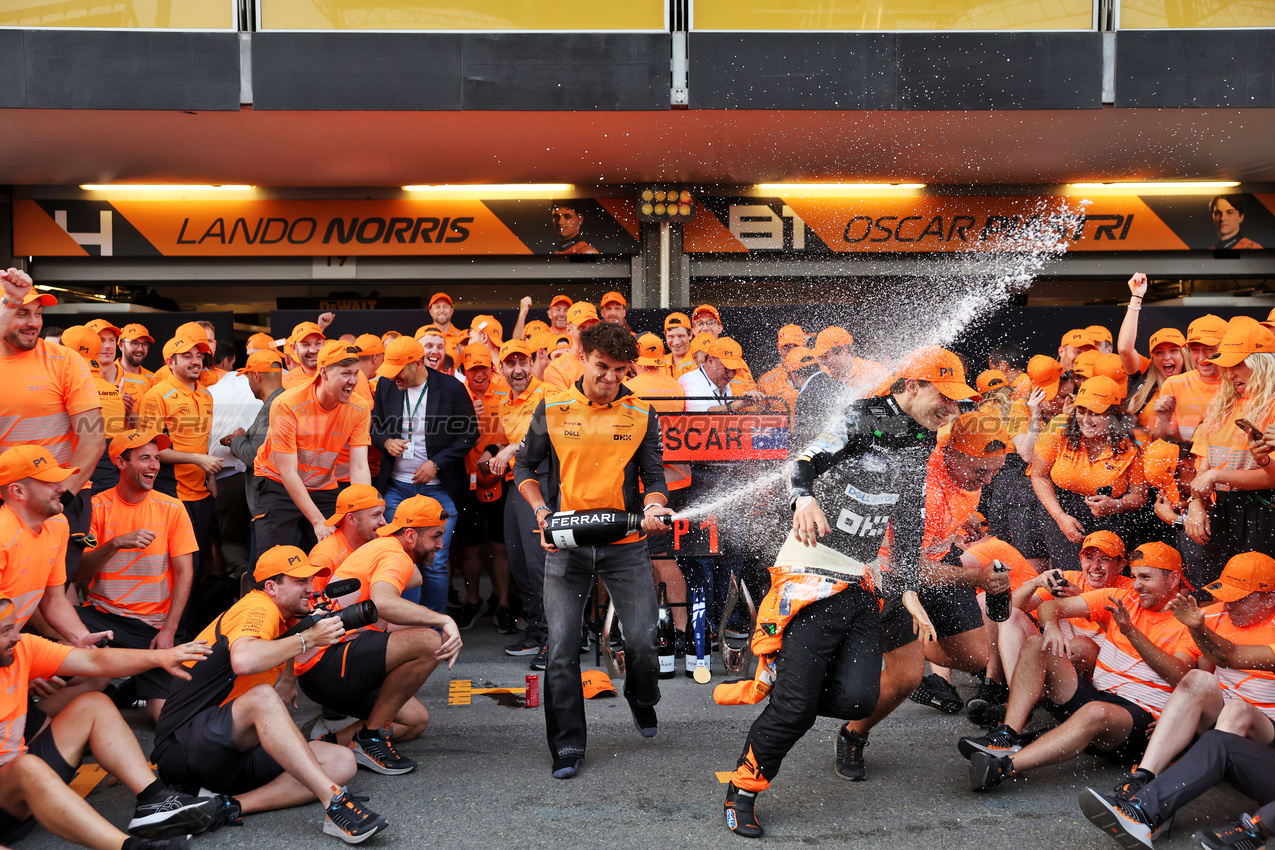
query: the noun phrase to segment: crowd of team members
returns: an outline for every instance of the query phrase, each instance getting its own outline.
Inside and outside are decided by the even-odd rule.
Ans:
[[[529,298],[509,334],[489,315],[458,329],[447,294],[430,298],[431,322],[411,335],[324,337],[332,315],[298,325],[285,341],[254,335],[243,366],[205,323],[184,324],[164,346],[160,373],[141,367],[154,340],[143,326],[95,321],[43,340],[41,308],[55,302],[19,271],[5,272],[0,361],[14,388],[0,403],[0,676],[10,691],[0,709],[0,842],[17,838],[35,817],[59,835],[90,847],[184,846],[187,834],[241,822],[244,814],[321,800],[327,832],[355,844],[383,829],[386,822],[345,786],[359,766],[394,775],[416,766],[393,745],[422,734],[430,713],[414,696],[439,663],[455,663],[463,631],[488,612],[502,633],[525,635],[504,651],[548,671],[546,713],[555,777],[573,776],[583,760],[583,712],[560,684],[579,670],[574,648],[547,592],[546,559],[560,556],[533,531],[547,506],[608,507],[611,446],[594,443],[587,461],[564,461],[545,410],[633,397],[655,413],[792,410],[791,535],[763,554],[772,579],[752,642],[760,663],[755,679],[718,685],[718,703],[770,702],[754,725],[727,793],[726,824],[740,835],[761,835],[754,805],[788,750],[821,714],[843,719],[834,768],[843,779],[865,780],[868,733],[908,697],[950,712],[966,706],[949,681],[952,667],[981,677],[969,716],[992,731],[960,741],[976,790],[1091,749],[1141,765],[1111,796],[1091,791],[1080,802],[1094,823],[1147,847],[1177,807],[1225,777],[1265,804],[1274,801],[1275,577],[1271,450],[1275,443],[1275,321],[1209,316],[1152,334],[1149,359],[1134,350],[1145,278],[1132,278],[1130,307],[1116,338],[1100,326],[1068,332],[1054,357],[998,346],[971,388],[961,359],[937,347],[912,353],[894,370],[861,358],[847,329],[779,330],[779,366],[755,379],[712,305],[666,316],[663,340],[650,333],[617,348],[589,328],[625,322],[625,298],[611,292],[595,307],[556,296],[544,322],[528,320]],[[116,831],[64,785],[87,747],[140,798],[130,837]],[[132,738],[108,749],[105,738],[127,728],[103,688],[128,675],[126,702],[143,699],[156,723],[153,775]],[[628,697],[640,733],[655,735],[653,653],[632,645]],[[334,616],[289,633],[331,582],[338,607],[373,601],[380,620],[348,632]],[[646,487],[648,512],[682,508],[695,472],[672,462]],[[685,601],[684,573],[658,536],[641,545],[643,570]],[[324,708],[305,736],[286,711],[298,688]],[[624,390],[608,389],[596,348],[628,368]],[[999,624],[986,617],[984,593],[1012,595],[1011,615]],[[241,598],[217,605],[216,576],[240,576]],[[1263,811],[1228,833],[1264,841]],[[1060,722],[1041,734],[1030,719],[1039,705]],[[654,632],[625,622],[630,645]],[[674,608],[682,653],[685,608]],[[484,569],[491,576],[491,599],[479,594]],[[448,603],[454,573],[465,591]]]

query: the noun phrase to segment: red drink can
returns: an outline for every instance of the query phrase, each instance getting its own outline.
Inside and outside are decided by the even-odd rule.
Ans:
[[[533,708],[538,707],[540,703],[539,692],[539,679],[538,675],[532,674],[526,676],[525,706],[529,708]]]

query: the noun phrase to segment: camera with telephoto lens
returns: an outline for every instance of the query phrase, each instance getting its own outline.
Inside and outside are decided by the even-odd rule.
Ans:
[[[335,615],[339,617],[345,630],[352,631],[375,623],[380,618],[375,603],[370,600],[364,600],[336,610],[331,610],[331,603],[336,599],[358,591],[362,585],[358,578],[332,582],[321,592],[315,595],[319,598],[313,611],[285,632],[281,637],[286,637],[305,631],[319,621]]]

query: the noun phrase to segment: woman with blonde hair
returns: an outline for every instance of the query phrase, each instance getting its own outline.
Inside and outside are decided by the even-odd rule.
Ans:
[[[1232,319],[1212,361],[1222,368],[1223,382],[1195,436],[1191,452],[1198,456],[1196,476],[1191,484],[1191,497],[1186,510],[1185,529],[1188,536],[1204,547],[1202,560],[1207,579],[1216,580],[1229,558],[1246,551],[1275,552],[1275,484],[1250,449],[1250,434],[1238,422],[1247,421],[1259,433],[1275,421],[1275,334],[1248,316]]]
[[[1161,386],[1167,378],[1195,369],[1188,350],[1186,338],[1176,328],[1163,328],[1155,332],[1150,339],[1150,358],[1143,357],[1136,351],[1139,317],[1143,299],[1149,285],[1145,273],[1135,273],[1128,282],[1131,299],[1118,335],[1117,349],[1125,372],[1130,376],[1143,375],[1142,382],[1126,401],[1126,410],[1137,417],[1139,426],[1156,437],[1165,435],[1153,432],[1158,418],[1155,406]]]

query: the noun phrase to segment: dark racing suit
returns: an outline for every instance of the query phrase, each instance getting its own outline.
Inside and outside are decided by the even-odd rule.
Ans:
[[[802,547],[791,532],[776,562],[772,588],[762,607],[788,614],[770,596],[794,595],[787,578],[801,584],[804,598],[782,625],[782,644],[777,657],[769,703],[751,727],[739,764],[730,781],[738,788],[755,792],[767,789],[787,753],[821,715],[849,720],[866,718],[874,711],[879,692],[881,657],[878,599],[865,575],[877,557],[887,528],[893,528],[894,569],[888,577],[888,593],[898,594],[919,588],[918,566],[924,526],[924,490],[927,460],[935,445],[935,436],[905,414],[891,396],[853,401],[840,424],[811,443],[797,459],[790,476],[791,506],[804,496],[814,496],[827,517],[831,530],[813,549]],[[758,630],[777,628],[759,618]],[[810,584],[817,576],[825,580],[820,588]]]

